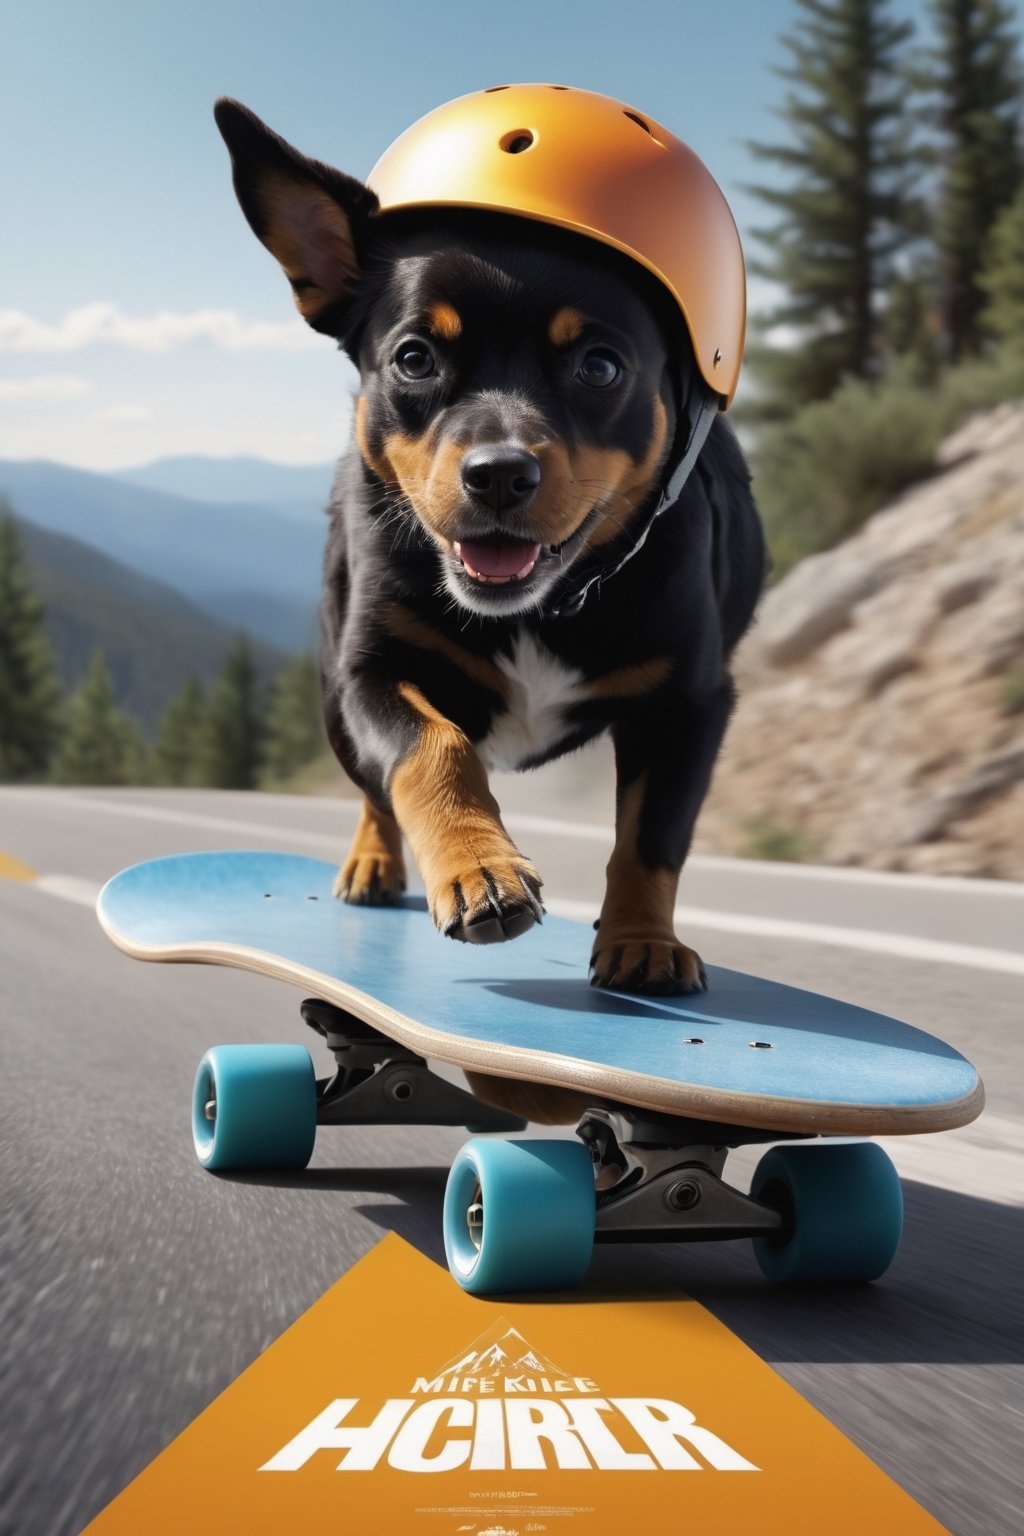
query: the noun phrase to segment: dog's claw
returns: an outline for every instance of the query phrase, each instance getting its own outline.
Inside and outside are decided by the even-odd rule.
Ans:
[[[707,990],[707,975],[699,956],[691,949],[677,941],[631,939],[615,944],[596,944],[589,964],[591,985],[610,990],[654,996],[685,995]]]
[[[542,922],[544,910],[540,897],[541,882],[532,870],[510,862],[505,870],[496,870],[483,867],[452,882],[447,899],[448,914],[445,921],[442,904],[434,903],[435,921],[445,936],[462,942],[485,944],[502,942],[518,937],[534,925]]]

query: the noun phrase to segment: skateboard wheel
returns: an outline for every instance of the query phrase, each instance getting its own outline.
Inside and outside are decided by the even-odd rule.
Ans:
[[[771,1149],[756,1167],[750,1195],[783,1213],[786,1222],[781,1234],[753,1238],[755,1257],[766,1278],[779,1282],[866,1282],[880,1278],[893,1260],[902,1234],[903,1204],[901,1185],[895,1168],[883,1149],[870,1142],[842,1143],[807,1146],[781,1146]]]
[[[590,1262],[595,1232],[595,1190],[593,1168],[589,1154],[579,1142],[564,1140],[487,1140],[471,1140],[460,1149],[449,1175],[444,1202],[444,1236],[449,1267],[458,1284],[471,1295],[571,1289],[580,1284]]]
[[[312,1153],[316,1129],[316,1085],[312,1059],[303,1045],[219,1045],[208,1050],[198,1068],[193,1093],[192,1125],[195,1148],[200,1162],[209,1170],[305,1167]]]

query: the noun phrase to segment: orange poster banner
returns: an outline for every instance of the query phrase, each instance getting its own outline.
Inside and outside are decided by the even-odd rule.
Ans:
[[[943,1536],[940,1525],[703,1307],[685,1297],[651,1300],[590,1299],[585,1292],[559,1297],[480,1299],[464,1294],[444,1271],[392,1234],[343,1277],[228,1388],[87,1528],[86,1536],[175,1536],[200,1528],[229,1536],[382,1532],[429,1536],[603,1536],[627,1530],[642,1536],[675,1536],[688,1530],[718,1536]]]

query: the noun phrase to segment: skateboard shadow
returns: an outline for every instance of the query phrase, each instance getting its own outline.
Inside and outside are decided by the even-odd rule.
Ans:
[[[748,1241],[699,1244],[597,1245],[587,1279],[577,1292],[492,1297],[517,1306],[554,1302],[576,1307],[599,1303],[641,1304],[696,1299],[765,1359],[774,1363],[799,1365],[843,1362],[969,1365],[1024,1363],[1024,1299],[1018,1281],[1024,1262],[1024,1210],[905,1180],[906,1223],[903,1244],[888,1274],[875,1284],[777,1286],[763,1279]],[[359,1201],[355,1208],[382,1230],[396,1232],[439,1266],[445,1266],[440,1222],[446,1170],[420,1170],[415,1186],[404,1186],[399,1172],[381,1169],[387,1193],[401,1204]]]
[[[577,1307],[610,1302],[628,1304],[696,1299],[768,1362],[793,1366],[830,1363],[979,1365],[1024,1363],[1024,1296],[1018,1282],[1024,1263],[1024,1210],[904,1179],[906,1220],[903,1242],[890,1271],[874,1285],[772,1285],[760,1274],[749,1241],[694,1244],[598,1244],[585,1283],[577,1291],[492,1297],[518,1307],[542,1302]],[[225,1181],[287,1189],[332,1191],[349,1196],[347,1209],[384,1233],[394,1232],[442,1269],[446,1266],[442,1234],[442,1212],[447,1166],[416,1167],[315,1167],[301,1172],[223,1173],[214,1176]]]
[[[647,998],[611,992],[592,986],[584,979],[518,978],[514,980],[496,980],[491,976],[460,978],[455,984],[490,993],[509,1001],[570,1014],[602,1014],[616,1018],[660,1020],[695,1016],[686,998],[658,997]]]

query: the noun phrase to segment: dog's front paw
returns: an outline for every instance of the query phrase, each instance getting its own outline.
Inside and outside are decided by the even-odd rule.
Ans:
[[[403,861],[382,853],[359,853],[354,849],[339,870],[333,885],[333,893],[336,898],[351,904],[378,906],[394,905],[398,903],[406,887]]]
[[[592,985],[612,990],[653,995],[678,995],[707,990],[708,981],[701,958],[696,952],[675,939],[644,939],[633,936],[616,937],[613,931],[604,933],[600,927],[590,962],[590,979]]]
[[[431,894],[430,907],[435,924],[446,936],[465,942],[487,944],[515,938],[542,920],[544,909],[540,898],[541,880],[534,867],[520,856],[490,859],[486,866],[470,867],[444,882]]]

